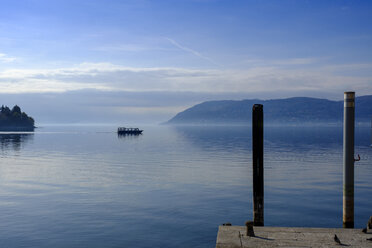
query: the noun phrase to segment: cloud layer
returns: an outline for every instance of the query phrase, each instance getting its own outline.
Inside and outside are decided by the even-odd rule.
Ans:
[[[175,68],[137,68],[120,66],[109,63],[83,63],[73,67],[54,69],[12,69],[0,71],[0,93],[29,93],[52,92],[63,92],[75,90],[92,89],[106,91],[121,91],[138,92],[159,91],[182,92],[227,93],[240,93],[244,92],[248,94],[268,92],[268,97],[274,97],[271,92],[277,92],[277,97],[287,94],[288,96],[295,95],[308,95],[317,92],[329,93],[330,95],[348,90],[354,90],[362,94],[372,94],[372,64],[325,65],[313,67],[309,66],[312,60],[299,59],[287,61],[276,61],[256,66],[249,66],[245,69],[197,69]]]

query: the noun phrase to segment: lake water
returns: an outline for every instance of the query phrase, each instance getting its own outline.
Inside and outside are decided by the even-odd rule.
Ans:
[[[251,127],[190,127],[142,126],[144,135],[118,137],[113,126],[48,126],[37,129],[34,134],[0,134],[0,247],[215,247],[218,225],[227,222],[242,226],[246,220],[252,219],[252,176]],[[265,151],[264,156],[265,178],[265,226],[342,227],[342,127],[265,127]],[[355,164],[355,227],[362,228],[372,214],[372,150],[370,146],[370,128],[360,127],[356,129],[356,144],[355,153],[361,155],[361,161]]]

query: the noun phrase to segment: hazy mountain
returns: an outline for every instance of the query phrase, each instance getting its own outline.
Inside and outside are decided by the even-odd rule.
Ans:
[[[295,98],[264,100],[247,100],[235,101],[231,100],[215,101],[209,101],[198,104],[179,113],[165,124],[216,124],[239,123],[251,123],[252,107],[253,104],[264,104],[264,119],[265,123],[289,123],[293,124],[300,123],[308,123],[312,122],[319,123],[342,123],[343,117],[343,101],[333,101],[325,99],[302,97],[293,97]],[[372,95],[356,97],[356,122],[370,122],[372,114]]]

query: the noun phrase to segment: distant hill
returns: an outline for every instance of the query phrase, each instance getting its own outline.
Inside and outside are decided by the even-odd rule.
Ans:
[[[295,97],[294,98],[267,100],[246,100],[236,101],[232,100],[214,101],[209,101],[198,104],[179,113],[164,124],[228,124],[251,123],[252,107],[253,104],[264,104],[264,119],[265,123],[278,124],[319,123],[342,123],[343,119],[343,101],[333,101],[325,99],[302,97]],[[372,95],[356,97],[356,122],[370,122],[372,114]]]
[[[35,127],[34,126],[34,120],[33,118],[28,116],[25,112],[22,112],[20,107],[16,105],[10,110],[8,106],[2,106],[0,110],[0,131],[33,131]]]

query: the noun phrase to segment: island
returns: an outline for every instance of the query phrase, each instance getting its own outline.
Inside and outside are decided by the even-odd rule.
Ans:
[[[0,113],[0,131],[34,131],[35,126],[34,125],[35,122],[33,118],[28,116],[25,112],[22,112],[20,107],[16,105],[11,109],[9,107],[2,105]]]

